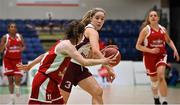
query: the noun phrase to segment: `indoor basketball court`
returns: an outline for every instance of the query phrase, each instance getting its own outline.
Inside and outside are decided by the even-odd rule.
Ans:
[[[102,8],[101,13],[100,13],[102,25],[97,24],[97,27],[90,22],[90,28],[94,28],[99,35],[99,39],[95,42],[102,41],[102,46],[101,52],[106,57],[113,55],[116,57],[115,62],[108,65],[114,66],[113,67],[116,77],[112,83],[108,83],[103,73],[107,73],[107,67],[105,71],[101,70],[102,76],[100,73],[100,69],[105,66],[100,65],[92,66],[88,66],[89,70],[93,76],[97,81],[103,90],[103,100],[105,105],[135,105],[145,104],[154,105],[154,101],[151,88],[151,83],[150,79],[147,75],[146,69],[144,65],[142,53],[141,49],[139,50],[136,45],[140,32],[140,28],[146,17],[148,11],[153,10],[154,14],[157,12],[157,16],[156,21],[152,19],[159,30],[157,32],[152,30],[152,33],[164,34],[165,31],[161,31],[160,23],[167,30],[178,51],[174,51],[180,54],[180,23],[180,0],[0,0],[0,39],[5,35],[9,35],[9,25],[12,21],[17,29],[15,35],[22,35],[26,48],[24,51],[17,54],[22,60],[22,64],[28,64],[37,57],[49,50],[50,47],[60,39],[64,39],[66,25],[73,20],[78,20],[83,19],[83,16],[90,10]],[[0,59],[0,105],[12,105],[14,97],[15,97],[15,105],[27,105],[30,96],[33,79],[40,65],[38,64],[32,67],[30,71],[24,73],[22,79],[21,77],[20,97],[16,97],[14,96],[15,92],[10,95],[8,87],[8,78],[3,74],[3,70],[12,70],[10,69],[2,69],[5,63],[3,62],[4,58],[3,54],[1,52]],[[167,63],[168,65],[164,74],[165,80],[168,85],[168,96],[160,97],[161,101],[168,102],[168,105],[180,105],[180,61],[176,62],[173,55],[173,50],[171,48],[167,48]],[[92,105],[92,96],[78,86],[72,88],[72,92],[66,105]],[[58,77],[56,67],[53,66],[56,70],[52,71],[60,80],[62,77],[63,73],[59,72]],[[163,41],[159,39],[151,42],[163,43],[167,41],[163,36]],[[92,48],[88,41],[87,43],[88,47],[86,52],[89,54]],[[117,48],[107,48],[103,50],[102,49],[109,45],[116,45]],[[36,93],[39,95],[37,100],[47,92],[41,93]],[[46,102],[50,101],[46,98],[52,93],[48,93],[47,97],[43,98]],[[2,41],[5,45],[0,47],[0,50],[5,49],[1,48],[9,44]],[[9,62],[14,60],[10,59],[7,60],[8,66],[11,67]],[[19,47],[12,45],[11,48],[15,50]],[[49,89],[53,90],[58,85],[50,85],[55,87]],[[12,57],[16,58],[16,55],[10,54]],[[145,26],[151,26],[150,22]],[[99,30],[95,29],[100,26]],[[165,49],[166,45],[162,47]],[[57,54],[53,52],[56,57]],[[14,76],[12,79],[14,83]],[[19,48],[18,51],[22,49]]]
[[[121,105],[126,104],[149,104],[154,105],[151,93],[150,87],[145,85],[135,86],[121,86],[109,85],[104,87],[103,86],[104,93],[103,97],[105,105],[108,104],[112,105],[113,104]],[[72,93],[68,102],[68,104],[72,105],[77,104],[77,105],[80,104],[86,105],[87,104],[91,104],[91,96],[84,91],[78,87],[74,88],[73,87]],[[169,88],[169,95],[168,97],[169,105],[173,105],[177,104],[178,105],[180,102],[180,90],[177,88]],[[28,98],[29,97],[28,93],[24,90],[20,98],[16,98],[16,105],[23,104],[27,104]],[[6,105],[9,101],[9,95],[7,94],[1,94],[0,97],[1,101],[0,102],[0,104]]]

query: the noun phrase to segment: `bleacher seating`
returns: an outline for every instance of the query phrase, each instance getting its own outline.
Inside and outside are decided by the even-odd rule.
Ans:
[[[45,52],[40,42],[40,40],[35,29],[31,28],[29,28],[25,25],[30,24],[35,24],[33,23],[29,20],[25,20],[17,19],[16,20],[10,19],[6,19],[4,20],[0,20],[0,38],[5,34],[7,33],[7,28],[9,23],[12,22],[16,23],[18,31],[18,33],[20,33],[23,37],[25,42],[26,48],[22,55],[23,61],[23,63],[27,63],[28,61],[32,60],[38,56],[39,55]]]
[[[141,20],[107,20],[104,25],[101,31],[100,32],[100,37],[103,41],[107,42],[109,38],[113,38],[117,44],[121,53],[122,53],[122,60],[142,60],[142,54],[141,52],[136,50],[135,47],[136,41],[138,37],[139,33],[139,28],[142,22]],[[0,20],[0,37],[4,34],[8,33],[7,32],[7,26],[9,22],[15,22],[17,25],[19,33],[20,33],[23,35],[26,45],[27,49],[23,52],[23,58],[24,62],[26,62],[33,59],[44,52],[40,39],[39,39],[36,31],[34,28],[30,28],[26,26],[29,25],[40,27],[48,24],[49,20],[39,19],[28,19],[24,20],[18,19],[14,20],[8,19],[4,19],[6,20]],[[71,20],[64,20],[66,19],[58,20],[57,19],[52,21],[54,25],[58,26],[62,26],[62,25],[67,23]],[[169,61],[173,61],[173,57],[171,56],[168,56]],[[172,55],[172,51],[168,48],[168,54],[170,54]]]
[[[142,60],[141,53],[135,49],[136,40],[137,40],[139,32],[139,28],[141,24],[142,21],[140,20],[107,20],[104,25],[101,32],[100,31],[100,36],[106,43],[108,39],[109,38],[113,38],[115,42],[118,46],[120,51],[122,54],[122,60]]]

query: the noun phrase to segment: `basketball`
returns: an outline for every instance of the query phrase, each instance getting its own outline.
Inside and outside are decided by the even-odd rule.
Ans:
[[[111,47],[106,47],[108,48],[104,48],[104,49],[100,51],[104,54],[105,57],[110,57],[108,56],[115,55],[112,57],[116,56],[115,62],[110,64],[110,66],[113,66],[111,67],[115,66],[120,63],[121,58],[121,54],[119,50],[117,48]]]

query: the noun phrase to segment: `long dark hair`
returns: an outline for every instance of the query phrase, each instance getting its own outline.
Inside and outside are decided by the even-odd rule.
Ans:
[[[82,34],[83,36],[84,29],[85,27],[83,23],[82,23],[78,20],[74,20],[68,24],[65,30],[65,33],[66,37],[65,38],[69,40],[74,42],[75,41],[77,45],[78,40],[81,36]]]

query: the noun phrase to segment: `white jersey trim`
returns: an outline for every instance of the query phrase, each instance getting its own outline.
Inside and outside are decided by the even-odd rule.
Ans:
[[[8,42],[9,34],[6,34],[6,41],[5,46],[6,46]]]
[[[39,89],[38,98],[39,100],[46,101],[46,91],[48,84],[50,80],[48,77],[41,85]]]
[[[87,28],[91,28],[95,29],[95,28],[92,24],[88,24],[85,28],[86,29]]]
[[[150,27],[148,24],[147,26],[146,26],[148,30],[148,34],[146,36],[144,40],[144,45],[147,46],[148,44],[148,40],[147,39],[149,36],[151,32]]]
[[[156,66],[161,63],[167,64],[167,53],[165,56],[161,61],[157,62]]]
[[[54,101],[56,101],[63,98],[63,96],[59,97],[55,99],[53,99],[50,101],[46,101],[33,98],[29,98],[29,100],[38,101],[42,102],[51,103]]]
[[[11,36],[7,33],[6,36],[6,40],[5,47],[7,45],[9,37]],[[16,33],[16,37],[17,36],[20,41],[21,39],[20,34],[18,33]]]

